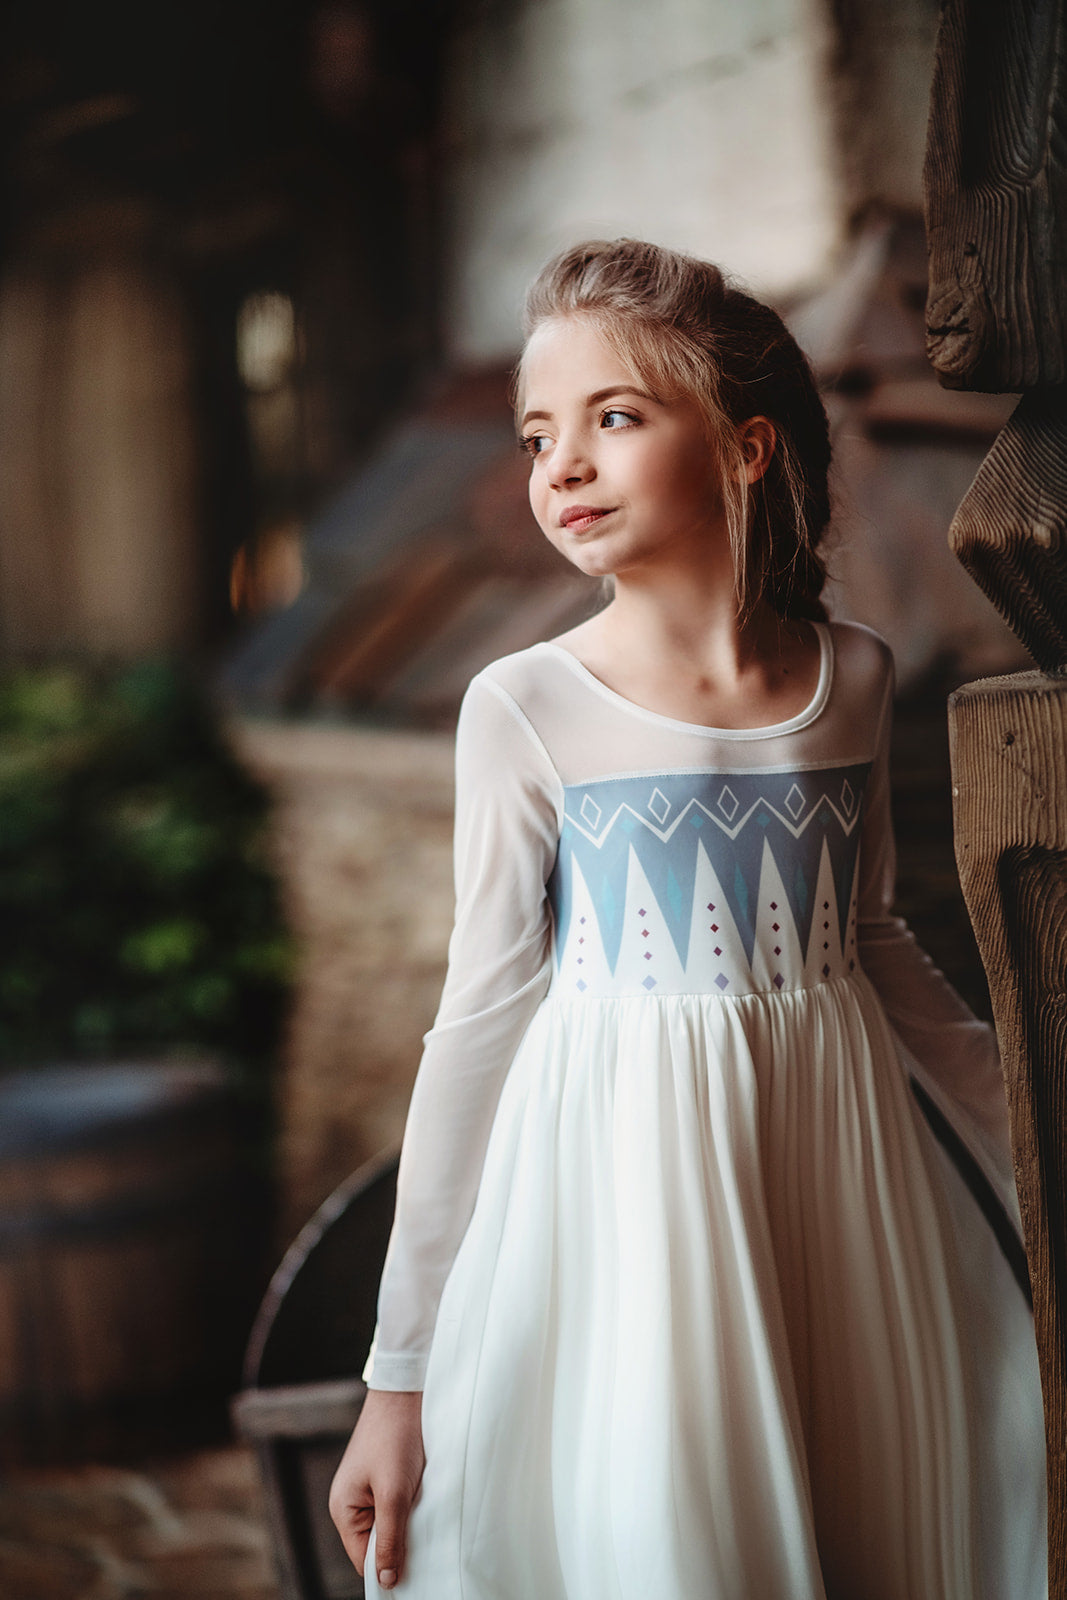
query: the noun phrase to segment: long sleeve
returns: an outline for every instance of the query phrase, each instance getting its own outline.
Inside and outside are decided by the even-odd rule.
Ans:
[[[493,679],[481,675],[473,681],[464,701],[457,730],[455,847],[456,919],[450,943],[448,972],[436,1021],[428,1034],[408,1114],[399,1172],[396,1214],[379,1294],[378,1328],[364,1377],[373,1388],[395,1390],[421,1389],[441,1291],[473,1210],[489,1136],[504,1078],[527,1025],[547,990],[551,974],[550,915],[545,886],[556,856],[563,790],[540,740],[518,706]]]
[[[915,1075],[947,1115],[996,1186],[1011,1215],[1017,1216],[1005,1092],[995,1031],[974,1015],[919,945],[902,919],[892,914],[895,880],[896,855],[890,812],[889,746],[894,682],[890,666],[879,718],[877,750],[868,786],[860,856],[857,940],[861,965],[878,992],[890,1024],[920,1070]]]

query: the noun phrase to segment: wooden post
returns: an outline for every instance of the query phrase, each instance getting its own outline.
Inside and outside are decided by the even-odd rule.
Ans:
[[[1067,1551],[1064,1547],[1067,1475],[1067,1116],[1067,681],[1034,671],[965,685],[950,698],[949,723],[953,773],[957,860],[964,892],[989,981],[1008,1090],[1016,1170],[1031,1277],[1045,1408],[1049,1485],[1050,1597],[1067,1595]]]
[[[1040,670],[966,685],[949,699],[957,864],[990,987],[1007,1084],[1016,1168],[1033,1289],[1045,1408],[1049,1486],[1049,1593],[1053,1600],[1067,1600],[1067,422],[1067,69],[1064,0],[944,0],[932,97],[925,176],[930,273],[927,325],[929,357],[946,387],[1022,393],[1022,399],[988,455],[952,524],[949,541],[963,563],[1034,655]]]

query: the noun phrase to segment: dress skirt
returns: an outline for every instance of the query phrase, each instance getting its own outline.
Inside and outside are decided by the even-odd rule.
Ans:
[[[533,1016],[502,1090],[475,1208],[440,1302],[423,1403],[427,1468],[410,1524],[406,1572],[394,1594],[421,1600],[1037,1600],[1046,1593],[1041,1495],[1012,1489],[1040,1475],[1041,1423],[1032,1320],[989,1229],[929,1130],[909,1087],[908,1061],[867,978],[859,972],[810,987],[728,997],[696,993],[573,999],[552,992]],[[371,1544],[366,1592],[379,1596]]]

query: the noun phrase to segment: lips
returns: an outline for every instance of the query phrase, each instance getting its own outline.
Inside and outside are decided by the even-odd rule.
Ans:
[[[602,518],[610,513],[614,508],[603,508],[580,505],[573,505],[564,509],[559,518],[560,526],[575,531],[583,531],[592,526]]]

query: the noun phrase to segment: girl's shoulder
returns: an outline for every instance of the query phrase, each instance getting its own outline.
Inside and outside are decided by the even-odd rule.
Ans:
[[[463,746],[474,742],[511,760],[531,761],[553,773],[556,767],[546,748],[556,721],[551,712],[561,704],[560,664],[552,647],[538,644],[492,661],[472,677],[461,704],[457,739]]]
[[[551,643],[539,643],[494,660],[475,675],[468,690],[468,696],[489,693],[499,699],[510,701],[514,708],[536,722],[539,707],[558,702],[561,686],[568,678],[566,653]]]
[[[851,621],[833,620],[828,625],[833,646],[835,679],[859,693],[867,692],[879,695],[892,691],[895,671],[891,648],[883,637],[867,625]]]
[[[828,727],[846,747],[857,752],[856,759],[873,759],[885,741],[890,724],[895,686],[894,659],[888,642],[872,629],[856,622],[834,621],[829,624],[834,656],[833,685],[827,708]]]

